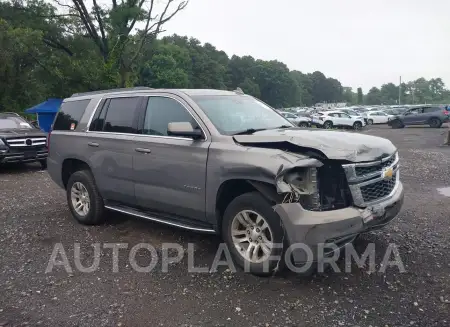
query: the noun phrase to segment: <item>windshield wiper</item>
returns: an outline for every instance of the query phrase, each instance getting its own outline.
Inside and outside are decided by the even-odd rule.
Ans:
[[[295,126],[286,125],[282,125],[274,128],[275,129],[282,129],[294,127]]]
[[[234,135],[245,135],[252,134],[256,132],[266,130],[265,128],[253,129],[255,128],[250,128],[233,134]]]

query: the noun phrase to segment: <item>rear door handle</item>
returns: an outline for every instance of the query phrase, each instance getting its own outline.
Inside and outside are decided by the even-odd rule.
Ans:
[[[94,142],[90,142],[89,141],[88,146],[95,147],[99,147],[99,144]]]
[[[142,148],[135,148],[135,151],[138,152],[142,153],[147,154],[151,153],[151,150],[150,149]]]

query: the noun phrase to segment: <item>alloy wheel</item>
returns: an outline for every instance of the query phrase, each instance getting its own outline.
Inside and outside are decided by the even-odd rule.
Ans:
[[[86,187],[80,182],[76,182],[72,185],[71,190],[71,197],[72,205],[76,213],[81,216],[84,217],[89,213],[90,205],[90,199],[89,194]]]
[[[231,225],[231,233],[233,244],[241,256],[246,260],[252,263],[260,263],[265,261],[270,257],[273,247],[273,234],[269,225],[264,217],[252,210],[242,210],[233,219]]]

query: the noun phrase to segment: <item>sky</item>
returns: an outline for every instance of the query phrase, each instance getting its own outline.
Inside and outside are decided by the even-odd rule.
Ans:
[[[245,0],[190,0],[186,8],[165,25],[166,34],[178,34],[196,38],[203,42],[208,42],[229,55],[250,55],[258,59],[271,60],[275,59],[285,63],[290,69],[309,73],[319,70],[328,77],[337,78],[343,86],[362,87],[365,93],[373,86],[379,87],[383,84],[390,82],[398,84],[401,75],[403,81],[411,81],[420,77],[431,78],[441,77],[450,89],[450,0]]]

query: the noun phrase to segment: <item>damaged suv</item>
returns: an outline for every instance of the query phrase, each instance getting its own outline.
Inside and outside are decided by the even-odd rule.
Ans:
[[[270,274],[285,261],[272,259],[281,256],[299,265],[312,260],[322,260],[325,255],[316,249],[318,244],[330,243],[340,247],[353,240],[361,233],[380,228],[389,223],[399,213],[405,192],[399,178],[399,157],[396,148],[389,140],[361,134],[298,128],[266,104],[239,91],[132,88],[75,94],[63,102],[49,137],[48,171],[53,180],[66,190],[68,205],[75,219],[84,225],[104,222],[106,209],[194,231],[221,234],[236,264],[256,274]],[[311,248],[313,258],[298,247],[284,255],[291,245],[300,243]]]

